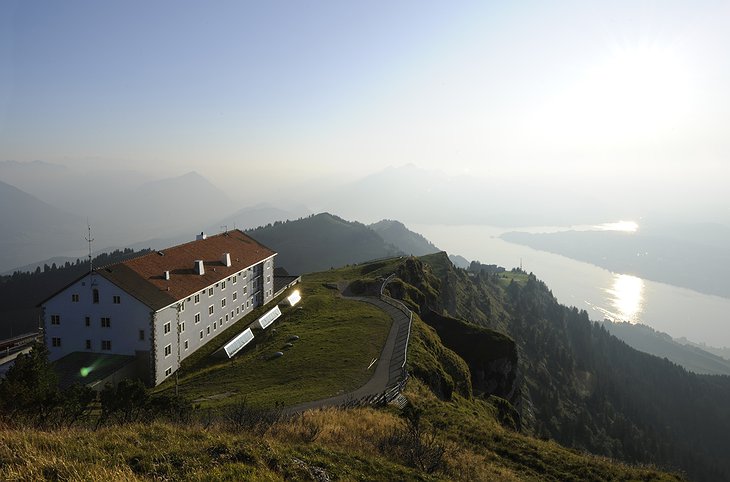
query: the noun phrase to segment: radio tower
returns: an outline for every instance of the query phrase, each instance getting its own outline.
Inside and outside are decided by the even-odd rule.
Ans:
[[[88,241],[88,249],[89,269],[91,285],[94,286],[95,282],[93,275],[94,274],[93,269],[92,245],[92,243],[95,240],[91,236],[91,228],[87,218],[88,236],[84,238]]]

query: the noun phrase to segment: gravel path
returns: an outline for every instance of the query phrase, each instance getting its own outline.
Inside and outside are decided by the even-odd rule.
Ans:
[[[387,313],[392,319],[392,326],[376,365],[373,375],[366,384],[351,392],[324,399],[307,402],[285,409],[285,413],[297,413],[312,409],[343,405],[355,400],[380,395],[389,388],[400,382],[403,374],[402,368],[405,360],[407,345],[409,336],[410,318],[400,310],[378,298],[372,297],[353,297],[347,298],[374,305]]]

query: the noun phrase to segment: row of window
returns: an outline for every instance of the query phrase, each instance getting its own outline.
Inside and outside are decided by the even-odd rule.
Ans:
[[[100,326],[103,328],[111,328],[111,317],[100,317]],[[51,325],[61,325],[61,319],[60,315],[56,314],[52,314],[50,317],[50,321]],[[91,325],[91,319],[88,315],[85,318],[85,326],[90,327]]]
[[[101,340],[101,350],[106,351],[111,351],[112,347],[112,343],[111,340]],[[51,340],[52,347],[62,347],[62,341],[61,337],[53,337]],[[85,349],[90,350],[92,349],[92,341],[89,339],[85,339]]]
[[[240,306],[240,310],[244,310],[249,308],[253,306],[253,301],[254,300],[250,299]],[[213,315],[215,311],[214,305],[210,305],[208,308],[209,317]],[[200,322],[201,318],[200,317],[200,313],[196,313],[194,316],[194,320],[196,324]],[[224,309],[227,304],[226,299],[221,299],[221,308]],[[236,308],[237,313],[240,312],[238,306]],[[233,311],[231,311],[231,318],[233,315]],[[235,297],[232,299],[236,300],[237,298]]]
[[[98,304],[100,301],[99,289],[92,289],[92,300],[94,304]],[[80,302],[80,295],[76,293],[71,293],[71,302]],[[121,304],[121,295],[113,295],[112,300],[113,304]]]
[[[163,326],[163,334],[168,334],[172,331],[171,328],[171,321],[167,321]],[[185,331],[185,323],[184,321],[180,323],[179,333],[184,333]],[[196,320],[199,319],[199,315],[200,314],[196,315]]]
[[[226,280],[223,280],[210,287],[206,289],[208,290],[203,290],[199,293],[195,294],[193,298],[194,304],[200,303],[200,295],[207,293],[208,297],[212,297],[214,294],[214,287],[218,287],[222,290],[225,290],[227,285],[227,281],[231,281],[233,285],[237,284],[238,277],[246,278],[248,273],[248,272],[252,271],[252,267],[247,269],[240,272],[227,278]],[[247,287],[244,287],[243,291],[245,295],[247,291]],[[181,311],[184,311],[184,302],[181,307]],[[267,267],[269,267],[271,262],[267,260]],[[270,279],[270,275],[267,279],[267,283]],[[190,297],[186,300],[190,302]],[[234,300],[236,299],[234,293]]]
[[[171,355],[172,353],[172,344],[169,344],[164,347],[164,356],[165,358]],[[184,350],[188,352],[189,346],[189,340],[185,340],[183,346]]]

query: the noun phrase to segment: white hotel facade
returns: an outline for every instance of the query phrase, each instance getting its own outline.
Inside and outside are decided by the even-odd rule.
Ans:
[[[52,362],[76,352],[86,352],[129,356],[141,368],[141,377],[151,385],[159,385],[179,368],[180,362],[221,333],[230,325],[256,308],[271,301],[274,294],[274,252],[238,230],[209,237],[201,234],[196,241],[153,252],[130,260],[96,269],[73,282],[42,303],[45,340]]]

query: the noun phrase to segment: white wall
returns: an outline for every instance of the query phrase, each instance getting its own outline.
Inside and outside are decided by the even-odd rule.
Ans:
[[[178,318],[177,308],[184,302],[184,310],[179,312],[180,327],[184,326],[184,330],[179,333],[179,359],[182,361],[228,328],[263,302],[268,303],[273,297],[273,280],[274,256],[262,262],[240,271],[226,278],[224,289],[222,280],[198,292],[199,300],[196,304],[194,294],[165,309],[159,311],[155,316],[155,364],[156,384],[161,383],[178,369],[178,338],[175,328]],[[172,328],[169,334],[164,334],[164,326],[170,320]],[[171,344],[171,355],[164,356],[164,347]],[[271,294],[256,298],[258,292]],[[200,321],[195,323],[195,314],[200,314]],[[209,314],[209,306],[213,306],[213,313]],[[212,287],[212,297],[208,294]],[[225,308],[221,305],[225,299]],[[167,376],[168,368],[172,368]],[[186,340],[188,347],[184,348]]]
[[[72,352],[81,351],[129,355],[135,355],[137,351],[149,351],[154,360],[153,384],[157,385],[174,373],[179,367],[178,359],[183,360],[258,306],[270,302],[273,298],[274,256],[236,273],[226,278],[224,289],[222,280],[198,292],[199,300],[196,304],[194,294],[154,313],[146,306],[100,275],[93,275],[96,285],[92,288],[89,275],[62,291],[44,304],[45,337],[51,360],[56,360]],[[110,328],[101,327],[101,317],[110,317]],[[51,325],[51,315],[60,315],[60,325]],[[111,340],[111,350],[102,350],[102,340]],[[99,303],[93,303],[93,288],[99,289]],[[61,347],[52,347],[52,338],[61,338]],[[170,322],[170,333],[164,333],[164,325]],[[120,304],[113,303],[113,296],[120,296]],[[166,356],[164,348],[170,344],[170,354]],[[91,349],[86,349],[86,340],[91,340]],[[79,296],[79,302],[71,301],[74,294]],[[139,331],[144,330],[144,340],[140,340]],[[90,319],[90,326],[84,325],[87,315]],[[195,324],[195,316],[200,313],[200,321]],[[209,314],[209,308],[212,304],[214,313]],[[211,296],[207,295],[210,287],[213,291]],[[177,334],[184,323],[184,330]],[[178,311],[184,303],[184,310]]]
[[[72,352],[81,351],[128,355],[134,355],[138,351],[149,351],[151,344],[151,326],[152,314],[151,309],[104,278],[99,275],[88,275],[59,293],[43,305],[44,311],[45,340],[48,347],[50,360],[56,360]],[[93,303],[93,288],[99,289],[99,303]],[[111,341],[111,350],[102,350],[102,340]],[[110,327],[102,327],[101,317],[110,318]],[[52,315],[61,316],[59,325],[51,324]],[[61,338],[61,347],[53,347],[53,338]],[[120,304],[113,303],[113,296],[119,296]],[[86,340],[91,340],[91,349],[86,349]],[[139,331],[144,330],[144,339],[140,340]],[[78,295],[78,302],[72,301],[72,295]],[[88,327],[84,321],[87,316],[91,320]],[[96,283],[92,286],[91,277]]]

